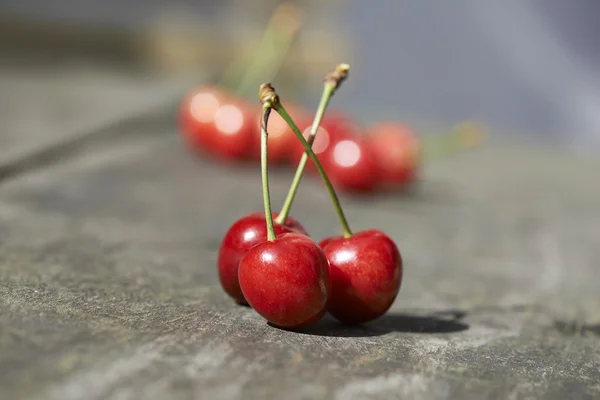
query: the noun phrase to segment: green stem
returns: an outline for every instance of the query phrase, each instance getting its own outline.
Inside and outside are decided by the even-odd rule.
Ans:
[[[250,65],[246,70],[241,79],[234,88],[232,82],[234,78],[245,66],[246,60],[240,59],[231,64],[221,78],[220,83],[233,90],[236,95],[242,95],[247,92],[260,75],[264,76],[269,82],[281,66],[293,42],[295,35],[295,31],[289,30],[283,32],[279,24],[272,17],[255,52]]]
[[[281,225],[285,224],[299,187],[308,158],[307,152],[304,152],[297,167],[293,180],[284,203],[278,216],[275,220],[275,222]],[[309,145],[312,145],[325,112],[333,94],[336,89],[334,85],[326,83],[324,86],[322,97],[311,128],[310,135],[307,141]]]
[[[268,31],[266,41],[270,44],[266,47],[267,51],[272,46],[271,52],[266,55],[255,57],[252,63],[244,75],[241,82],[236,89],[236,94],[241,95],[245,94],[250,88],[254,86],[258,76],[261,75],[263,81],[270,81],[280,67],[293,41],[293,36],[283,36],[275,31]]]
[[[264,206],[267,231],[267,240],[272,241],[276,239],[272,214],[271,207],[268,173],[268,145],[267,147],[268,139],[267,126],[271,108],[267,102],[263,107],[263,120],[261,126],[261,169],[262,185]]]
[[[249,71],[246,66],[248,60],[241,57],[239,57],[230,64],[222,75],[219,81],[219,86],[224,87],[239,94],[241,84],[239,79],[236,86],[236,78],[246,67],[246,71],[241,80],[247,80],[254,77],[248,77]],[[255,64],[259,58],[264,58],[267,50],[275,35],[273,25],[270,23],[265,30],[258,46],[254,53],[251,63]]]
[[[310,144],[305,139],[297,126],[291,118],[280,102],[276,107],[276,110],[291,128],[298,139],[302,144],[305,149],[305,151],[314,163],[328,191],[338,216],[344,237],[347,238],[353,236],[349,226],[336,193],[319,160],[312,149]]]
[[[221,75],[217,83],[217,86],[231,91],[235,88],[236,77],[240,75],[243,68],[247,60],[241,57],[238,57],[232,61],[226,69]]]

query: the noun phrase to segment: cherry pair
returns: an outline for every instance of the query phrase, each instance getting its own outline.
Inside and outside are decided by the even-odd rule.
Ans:
[[[261,139],[261,164],[265,213],[253,213],[236,222],[226,234],[219,252],[219,272],[221,283],[228,294],[239,302],[246,302],[268,321],[280,327],[297,328],[317,321],[327,311],[342,322],[355,324],[370,321],[384,314],[395,300],[402,281],[402,259],[398,248],[388,236],[379,230],[369,230],[352,234],[332,185],[311,146],[330,98],[346,76],[349,67],[343,63],[326,78],[324,94],[307,141],[281,104],[272,87],[268,84],[262,85],[260,95],[264,115]],[[308,157],[311,157],[331,196],[343,230],[343,235],[324,239],[317,245],[298,221],[287,217]],[[280,213],[271,213],[267,167],[268,152],[267,143],[267,123],[271,109],[275,109],[289,125],[305,150],[302,156],[287,199]]]
[[[402,258],[396,246],[390,238],[379,230],[366,230],[347,237],[337,236],[323,239],[317,246],[299,222],[289,217],[284,225],[275,224],[276,241],[268,241],[264,213],[258,212],[247,215],[235,222],[226,233],[219,251],[218,262],[219,277],[222,287],[239,304],[250,304],[268,320],[282,327],[299,327],[316,321],[327,311],[342,322],[356,324],[370,321],[383,315],[393,303],[401,285],[402,273]],[[240,263],[245,256],[245,268],[241,268]],[[242,285],[246,286],[246,291],[242,292]]]

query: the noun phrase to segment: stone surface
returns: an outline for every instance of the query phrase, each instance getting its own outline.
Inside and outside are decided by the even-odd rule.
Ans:
[[[101,69],[79,62],[65,62],[61,64],[48,66],[44,69],[28,66],[22,62],[8,59],[0,59],[0,92],[6,94],[0,98],[1,119],[0,125],[0,173],[11,165],[25,158],[35,156],[38,152],[48,150],[79,138],[91,135],[114,122],[166,103],[183,90],[185,83],[154,77],[146,77],[108,68]]]
[[[402,292],[388,315],[361,328],[344,328],[329,318],[299,333],[272,328],[250,309],[234,305],[220,289],[215,268],[216,251],[222,234],[235,219],[262,206],[258,168],[225,167],[189,156],[168,123],[143,123],[130,135],[102,146],[4,182],[0,189],[0,393],[1,399],[259,399],[284,397],[288,399],[472,399],[493,398],[588,399],[600,397],[600,294],[595,277],[600,259],[598,239],[600,187],[595,183],[600,161],[575,158],[552,149],[520,148],[498,143],[433,165],[425,171],[424,182],[415,192],[360,199],[341,196],[354,229],[379,226],[398,242],[406,262]],[[306,178],[292,213],[302,221],[316,240],[338,232],[336,220],[320,182]],[[280,205],[291,178],[291,171],[272,171],[273,202]]]

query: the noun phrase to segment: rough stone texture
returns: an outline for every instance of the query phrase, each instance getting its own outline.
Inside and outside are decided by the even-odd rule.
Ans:
[[[250,309],[234,305],[220,289],[215,268],[216,251],[223,233],[235,219],[262,206],[257,167],[225,167],[189,156],[174,132],[171,110],[165,109],[102,129],[97,128],[149,107],[143,98],[152,93],[159,100],[176,87],[142,83],[67,67],[51,81],[33,71],[5,68],[0,74],[0,88],[11,96],[3,98],[0,143],[0,171],[11,171],[0,176],[0,399],[263,399],[284,397],[292,399],[468,399],[499,398],[584,399],[600,397],[600,294],[596,278],[600,257],[598,242],[600,186],[596,184],[600,161],[576,158],[558,150],[493,143],[483,149],[434,164],[425,171],[423,184],[413,192],[363,198],[341,197],[354,228],[380,227],[389,233],[402,249],[406,266],[402,291],[389,315],[359,328],[342,327],[329,317],[302,332],[289,332],[270,327]],[[337,222],[321,183],[306,178],[293,211],[316,239],[338,233]],[[275,205],[281,204],[292,172],[273,170],[271,186]],[[72,143],[83,134],[98,138],[72,151],[56,143]],[[54,147],[54,157],[39,157],[40,151]],[[20,169],[24,157],[34,161]]]
[[[353,228],[380,227],[389,233],[399,245],[405,258],[405,277],[400,295],[388,316],[360,328],[345,328],[328,318],[302,332],[289,332],[270,327],[250,309],[234,305],[220,289],[214,264],[220,237],[235,219],[262,206],[257,168],[222,167],[204,160],[193,159],[183,148],[170,125],[143,123],[124,138],[4,182],[0,194],[0,399],[263,399],[284,397],[288,399],[474,399],[491,398],[588,399],[600,397],[600,292],[595,278],[600,260],[598,241],[600,186],[596,184],[600,162],[573,157],[551,149],[520,148],[497,144],[432,165],[416,192],[360,199],[341,196]],[[293,212],[317,239],[338,232],[335,217],[319,181],[306,179]],[[288,171],[274,171],[271,183],[274,203],[280,205],[292,174]]]

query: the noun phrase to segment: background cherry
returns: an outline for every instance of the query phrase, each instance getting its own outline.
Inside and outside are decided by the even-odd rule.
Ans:
[[[365,192],[371,190],[377,186],[379,177],[378,172],[378,167],[375,156],[365,140],[361,137],[353,137],[344,139],[336,143],[324,157],[322,161],[325,170],[336,188],[347,191],[358,192]]]
[[[208,144],[210,136],[206,133],[214,127],[214,119],[216,111],[229,95],[226,91],[213,86],[203,86],[190,91],[184,98],[180,106],[178,118],[179,126],[184,139],[191,147],[195,151],[204,150]]]
[[[334,317],[342,322],[349,324],[361,324],[375,319],[381,316],[391,307],[401,287],[403,268],[401,255],[396,245],[386,234],[379,230],[373,229],[354,233],[349,239],[342,236],[326,238],[320,244],[330,264],[330,279],[331,283],[330,294],[326,310]]]
[[[419,167],[420,157],[420,142],[413,129],[406,125],[393,122],[383,122],[371,127],[368,132],[367,138],[367,142],[377,162],[381,181],[385,183],[400,184],[410,183],[416,180]]]
[[[244,296],[248,303],[255,311],[272,324],[284,328],[299,328],[318,321],[324,314],[329,290],[329,269],[327,260],[321,248],[308,237],[297,233],[283,233],[274,240],[261,243],[249,250],[239,263],[239,282]]]
[[[331,151],[334,145],[342,140],[353,137],[358,133],[359,129],[358,125],[347,116],[341,112],[337,112],[326,116],[322,120],[312,145],[312,149],[320,160],[324,160]],[[296,139],[290,153],[290,162],[295,166],[298,164],[304,152],[303,146]],[[312,126],[313,121],[308,119],[300,120],[298,127],[303,134],[304,138],[308,140]],[[315,174],[317,170],[313,163],[309,161],[306,165],[305,170]]]
[[[224,91],[211,87],[205,87],[198,90],[192,91],[184,100],[180,109],[180,126],[185,139],[195,151],[202,151],[223,160],[237,160],[247,157],[251,149],[253,139],[256,129],[253,116],[253,112],[245,101],[228,94]]]
[[[225,292],[237,302],[241,304],[246,304],[238,279],[238,267],[241,259],[249,250],[258,244],[267,241],[267,231],[264,212],[256,212],[244,216],[233,224],[226,233],[221,243],[218,255],[218,270],[220,282]],[[308,234],[302,225],[297,221],[291,217],[287,217],[285,225],[275,224],[274,227],[276,235],[293,232],[299,233],[308,236]],[[272,213],[273,217],[277,217],[279,213]]]
[[[226,160],[238,160],[247,158],[251,151],[255,133],[257,128],[255,124],[255,111],[243,100],[237,100],[231,99],[222,103],[215,113],[214,120],[213,129],[207,130],[207,149],[212,154]]]
[[[238,160],[249,156],[252,149],[252,142],[256,134],[255,118],[258,114],[255,110],[248,107],[242,97],[261,77],[275,75],[285,61],[285,56],[291,48],[303,24],[304,14],[301,8],[289,2],[284,2],[275,7],[265,29],[262,38],[251,59],[244,57],[236,57],[230,65],[222,72],[217,86],[205,86],[191,91],[184,99],[179,114],[180,126],[186,140],[195,151],[201,151],[224,160]],[[219,88],[228,88],[230,92],[225,90]]]

